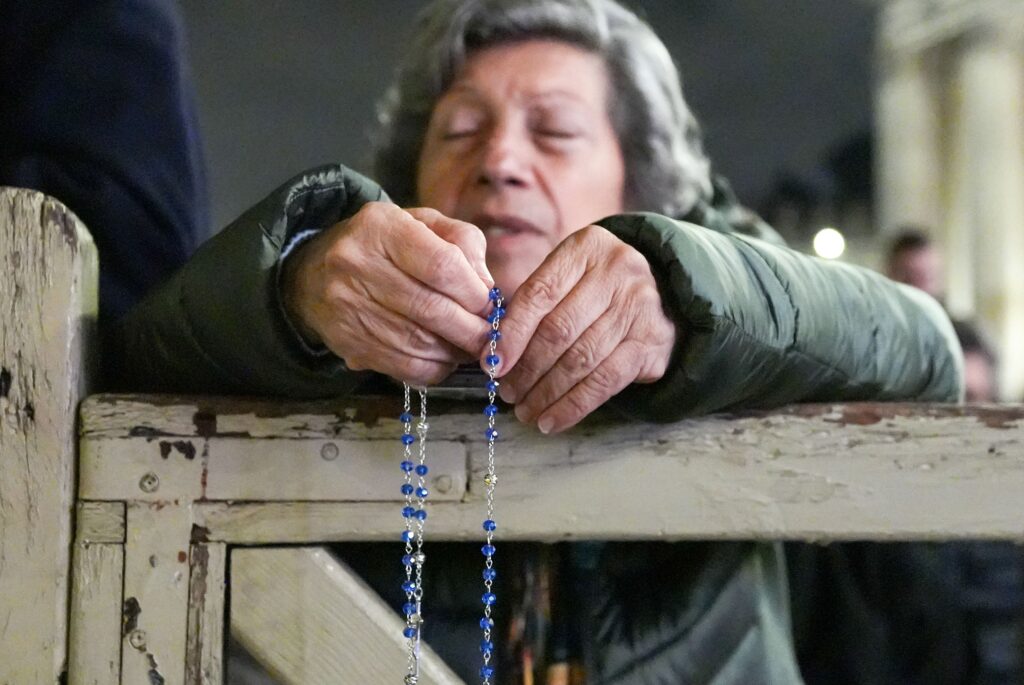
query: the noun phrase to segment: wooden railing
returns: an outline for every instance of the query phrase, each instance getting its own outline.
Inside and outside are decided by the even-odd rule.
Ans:
[[[221,683],[226,628],[282,683],[400,682],[404,668],[399,619],[349,569],[318,547],[327,541],[394,540],[401,526],[397,444],[399,399],[387,397],[304,403],[200,397],[98,395],[86,399],[80,411],[69,673],[71,683]],[[656,425],[618,422],[611,416],[596,416],[563,436],[544,436],[511,420],[502,423],[498,497],[502,540],[629,539],[927,539],[980,538],[1024,540],[1024,408],[1017,406],[948,406],[862,404],[804,406]],[[83,349],[81,279],[95,274],[91,253],[56,237],[86,235],[78,225],[51,221],[34,209],[11,217],[9,206],[41,207],[39,196],[0,191],[0,254],[11,264],[29,253],[14,237],[35,233],[35,251],[54,250],[69,261],[61,273],[80,275],[60,284],[65,300],[49,301],[53,289],[31,269],[19,271],[0,293],[0,308],[18,314],[18,339],[5,333],[1,360],[12,376],[0,398],[4,411],[0,467],[0,683],[56,682],[63,664],[72,505],[70,479],[77,452],[73,429]],[[478,406],[438,400],[432,404],[428,540],[480,538],[481,478],[486,453]],[[428,652],[421,683],[460,682],[441,661]],[[49,345],[64,351],[51,357],[29,355]],[[56,340],[54,321],[61,321],[65,343]]]

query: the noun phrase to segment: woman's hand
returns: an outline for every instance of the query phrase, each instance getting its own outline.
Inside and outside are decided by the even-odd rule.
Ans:
[[[657,286],[648,262],[639,252],[599,226],[589,226],[568,236],[516,292],[501,325],[502,336],[499,348],[502,399],[516,404],[516,416],[523,422],[536,422],[542,432],[560,431],[571,427],[631,383],[651,383],[663,377],[678,335],[674,323],[665,315]]]
[[[404,210],[389,203],[373,202],[362,207],[356,214],[319,234],[286,259],[282,285],[285,309],[308,341],[323,344],[354,370],[373,370],[416,385],[436,383],[449,375],[458,363],[475,359],[484,348],[487,332],[488,289],[494,284],[484,264],[486,242],[482,232],[473,225],[450,219],[431,209]]]

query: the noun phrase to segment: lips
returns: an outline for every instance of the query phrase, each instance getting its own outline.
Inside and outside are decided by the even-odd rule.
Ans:
[[[482,214],[473,218],[472,222],[485,233],[488,238],[500,239],[506,237],[514,237],[530,235],[544,236],[545,232],[541,228],[529,221],[512,215],[496,215]]]

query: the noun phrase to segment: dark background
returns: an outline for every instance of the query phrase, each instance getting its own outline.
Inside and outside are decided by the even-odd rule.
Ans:
[[[210,172],[214,226],[221,227],[293,173],[319,163],[337,161],[367,171],[375,102],[388,82],[422,0],[223,0],[183,0]],[[797,178],[828,198],[835,188],[825,160],[831,150],[870,128],[872,52],[875,11],[872,4],[858,0],[644,0],[627,3],[645,16],[669,47],[683,75],[684,93],[704,126],[708,148],[716,169],[731,179],[745,203],[762,207],[782,174]]]

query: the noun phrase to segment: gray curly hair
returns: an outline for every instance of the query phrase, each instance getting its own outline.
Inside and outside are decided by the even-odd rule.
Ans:
[[[539,38],[556,39],[591,51],[604,59],[611,80],[609,115],[623,154],[625,166],[624,204],[629,210],[652,211],[671,216],[684,216],[698,200],[712,197],[709,163],[704,153],[699,125],[683,98],[679,74],[664,44],[642,20],[613,0],[435,0],[419,16],[416,33],[394,83],[380,105],[375,170],[378,179],[395,201],[405,205],[416,203],[416,167],[433,108],[473,51],[496,44]]]

